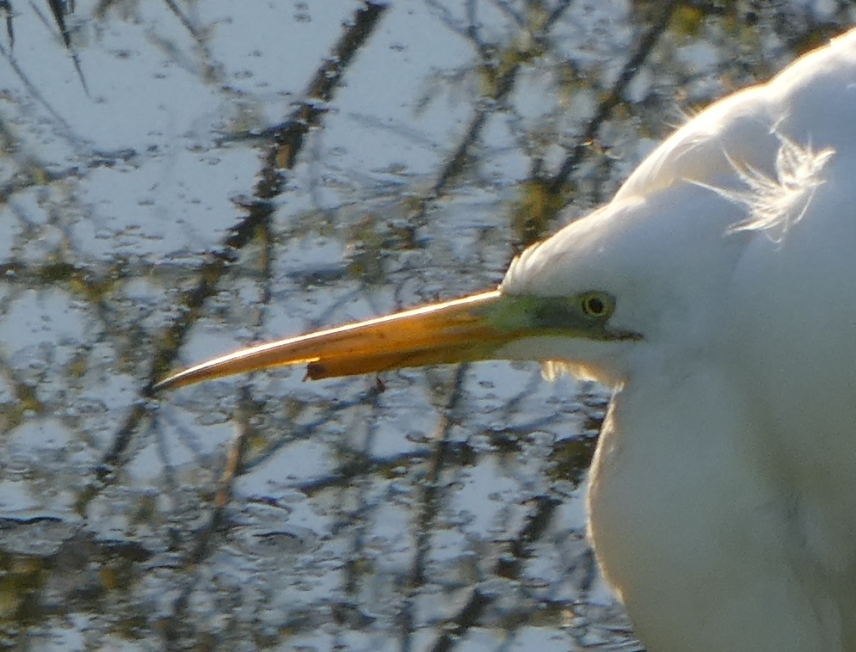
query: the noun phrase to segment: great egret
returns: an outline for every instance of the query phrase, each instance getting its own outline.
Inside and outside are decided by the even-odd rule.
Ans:
[[[590,533],[600,565],[633,619],[639,636],[652,652],[856,652],[856,29],[798,60],[771,80],[717,102],[674,133],[637,168],[611,202],[515,259],[498,289],[462,299],[239,351],[170,376],[156,387],[161,389],[266,367],[307,362],[309,378],[358,374],[404,367],[489,358],[552,361],[614,389],[593,467],[588,498]]]

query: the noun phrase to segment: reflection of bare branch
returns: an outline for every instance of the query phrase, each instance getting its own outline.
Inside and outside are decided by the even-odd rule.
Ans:
[[[89,96],[89,92],[77,53],[74,48],[71,40],[71,36],[66,23],[65,18],[66,14],[74,12],[74,3],[61,0],[47,0],[51,12],[64,44],[69,53],[82,87],[86,95]],[[42,15],[37,6],[31,0],[30,5],[33,10],[46,25],[47,21]]]
[[[559,194],[570,175],[581,162],[603,123],[611,116],[612,112],[621,101],[624,92],[630,83],[634,79],[668,25],[675,10],[681,4],[676,0],[671,0],[661,5],[658,12],[650,22],[650,26],[639,40],[635,50],[628,59],[616,81],[600,102],[594,115],[578,138],[577,143],[564,161],[556,174],[549,180],[548,189],[552,194]]]
[[[64,136],[80,150],[83,149],[82,144],[78,138],[73,135],[73,131],[69,123],[47,101],[36,85],[30,79],[19,65],[12,52],[0,45],[0,56],[4,57],[15,72],[16,75],[26,87],[28,92],[38,103],[44,107],[59,127]]]
[[[489,118],[498,110],[514,88],[519,70],[523,62],[532,54],[518,50],[512,45],[507,52],[499,52],[496,47],[488,47],[478,39],[478,32],[473,24],[467,28],[450,27],[457,33],[466,35],[482,55],[482,72],[491,76],[491,89],[483,99],[475,106],[475,111],[458,144],[447,159],[446,163],[440,170],[431,189],[430,195],[424,199],[419,209],[414,213],[413,218],[416,223],[424,221],[429,202],[443,195],[451,184],[465,169],[473,147],[478,141]],[[559,3],[543,26],[539,28],[535,40],[544,39],[548,36],[549,30],[561,16],[571,3],[563,1]],[[426,0],[430,6],[438,9],[444,22],[454,23],[447,9],[434,0]],[[469,17],[472,21],[474,10],[470,7]],[[529,29],[525,24],[519,27],[523,30]]]
[[[365,477],[389,474],[395,470],[423,462],[432,455],[426,450],[419,450],[386,458],[358,457],[348,463],[338,466],[333,473],[293,485],[293,488],[309,496],[324,490],[335,487],[349,487],[359,477]]]
[[[363,8],[356,12],[352,24],[334,48],[331,56],[323,62],[312,79],[306,92],[306,99],[300,102],[297,109],[286,122],[268,129],[263,132],[274,140],[275,146],[270,149],[266,158],[267,165],[262,181],[257,188],[259,199],[269,199],[279,192],[275,171],[280,168],[289,169],[293,166],[297,155],[302,148],[304,137],[312,127],[317,127],[327,110],[326,104],[332,99],[334,91],[338,86],[347,67],[370,35],[387,7],[373,2],[366,2]]]
[[[629,57],[611,88],[602,94],[602,98],[582,132],[576,136],[576,143],[566,156],[558,171],[551,177],[542,176],[543,159],[539,156],[535,157],[528,182],[522,186],[515,214],[515,230],[518,235],[517,248],[521,249],[544,237],[544,233],[564,206],[563,195],[568,180],[572,174],[585,160],[602,126],[612,115],[613,111],[623,100],[623,95],[630,83],[636,76],[669,24],[673,13],[680,4],[680,0],[671,0],[658,6],[654,17],[644,24],[650,25],[645,33],[640,37],[635,50]],[[559,16],[558,12],[567,8],[568,4],[563,2],[558,5],[555,12],[548,17],[546,24],[552,24]],[[607,168],[611,162],[608,158],[604,164]]]
[[[451,31],[468,39],[472,39],[475,34],[475,27],[471,19],[468,26],[464,27],[454,17],[451,12],[447,7],[437,0],[425,0],[425,4],[429,7],[434,10],[439,20]],[[467,0],[467,9],[468,17],[472,17],[474,0]]]
[[[438,512],[441,491],[440,478],[446,466],[450,449],[449,434],[454,421],[453,416],[462,399],[464,378],[468,365],[464,364],[456,368],[445,407],[438,423],[433,443],[433,451],[426,474],[421,483],[422,492],[421,507],[417,516],[415,550],[399,619],[401,627],[402,649],[406,651],[411,650],[411,638],[415,630],[415,607],[414,603],[417,591],[425,582],[425,564],[430,551],[434,520]]]
[[[539,496],[533,499],[534,509],[516,538],[509,542],[508,549],[509,556],[502,556],[496,563],[492,572],[494,576],[515,580],[520,578],[523,567],[523,562],[531,556],[531,546],[539,540],[549,525],[556,509],[561,504],[558,499],[548,496]],[[469,597],[456,615],[446,620],[430,649],[434,652],[446,652],[452,649],[456,642],[461,639],[471,627],[477,626],[482,615],[496,598],[475,587],[470,593]]]
[[[310,127],[319,123],[324,111],[310,100],[329,100],[340,82],[345,69],[357,51],[365,42],[385,9],[383,5],[367,3],[355,15],[350,26],[334,48],[333,55],[322,64],[309,86],[306,98],[282,127],[269,133],[275,143],[269,148],[255,193],[256,199],[245,206],[246,216],[232,228],[220,249],[209,253],[201,265],[198,284],[186,293],[181,301],[183,309],[163,335],[154,353],[143,394],[150,397],[153,382],[165,373],[175,358],[190,329],[197,321],[207,300],[216,293],[220,282],[241,249],[267,230],[274,207],[271,201],[281,193],[284,180],[280,168],[290,168],[303,142],[303,137]],[[111,476],[111,470],[121,462],[133,435],[148,411],[141,403],[130,409],[125,421],[114,436],[111,447],[103,458],[99,479],[104,481]]]
[[[186,575],[183,588],[173,603],[172,612],[164,622],[164,635],[169,649],[184,649],[179,641],[186,628],[185,618],[190,598],[196,586],[198,575],[192,570],[206,559],[212,550],[215,540],[225,524],[225,511],[229,501],[234,483],[241,470],[243,456],[251,431],[249,424],[250,411],[246,408],[252,404],[248,389],[242,388],[240,402],[241,406],[237,412],[235,421],[237,432],[229,451],[226,465],[223,471],[220,485],[217,489],[208,522],[196,533],[194,543],[184,559],[184,568]]]
[[[511,18],[520,27],[524,27],[526,23],[525,17],[517,9],[513,7],[505,0],[492,0],[492,4],[496,7],[503,13]]]
[[[369,530],[369,522],[368,515],[370,511],[369,489],[373,480],[372,476],[364,475],[347,487],[341,487],[342,498],[339,502],[342,506],[342,522],[337,528],[346,527],[349,543],[342,570],[344,594],[352,600],[358,596],[363,564],[365,544]],[[364,432],[361,446],[357,449],[343,444],[341,454],[347,464],[353,460],[367,460],[371,454],[378,428],[378,418],[360,419]],[[371,395],[371,400],[367,407],[375,416],[379,408],[382,390],[379,386]],[[352,435],[346,441],[353,439]],[[350,502],[356,506],[350,507]]]
[[[545,22],[544,29],[548,29],[557,21],[558,21],[565,12],[570,7],[572,0],[559,0],[556,5],[551,11]]]
[[[62,0],[48,0],[48,4],[61,35],[64,43],[67,49],[71,49],[71,41],[65,20],[65,14],[69,9],[66,2]]]
[[[11,4],[11,0],[0,0],[0,12],[5,18],[8,39],[10,48],[14,48],[15,38],[13,24],[13,14]]]
[[[188,17],[181,9],[174,0],[164,0],[166,5],[172,13],[176,16],[183,26],[192,36],[198,45],[202,45],[203,41],[203,38],[196,26],[192,24],[192,23]]]

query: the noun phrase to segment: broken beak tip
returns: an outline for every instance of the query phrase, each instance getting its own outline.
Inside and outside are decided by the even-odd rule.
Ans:
[[[314,361],[307,364],[305,374],[302,380],[304,381],[311,380],[318,380],[327,377],[326,369],[324,365],[316,361]]]

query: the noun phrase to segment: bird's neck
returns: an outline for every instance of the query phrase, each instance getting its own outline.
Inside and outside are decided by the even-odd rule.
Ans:
[[[616,587],[644,640],[657,652],[679,652],[691,649],[696,652],[768,650],[803,652],[841,649],[828,637],[837,614],[828,612],[800,587],[799,571],[795,571],[789,536],[790,526],[787,501],[763,467],[763,461],[747,428],[743,403],[720,369],[712,365],[696,365],[689,373],[652,373],[618,390],[605,424],[593,468],[589,495],[590,531],[598,557],[609,581]],[[770,640],[771,625],[778,633]]]

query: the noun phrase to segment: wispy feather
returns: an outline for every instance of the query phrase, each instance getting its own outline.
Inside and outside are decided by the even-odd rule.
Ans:
[[[731,227],[730,232],[753,230],[766,231],[774,241],[780,241],[794,225],[800,221],[807,211],[816,190],[825,180],[823,173],[824,168],[836,151],[831,147],[816,151],[808,144],[803,146],[777,133],[781,145],[777,152],[773,176],[762,171],[729,158],[731,164],[746,189],[734,190],[708,186],[721,195],[748,208],[747,218]]]

